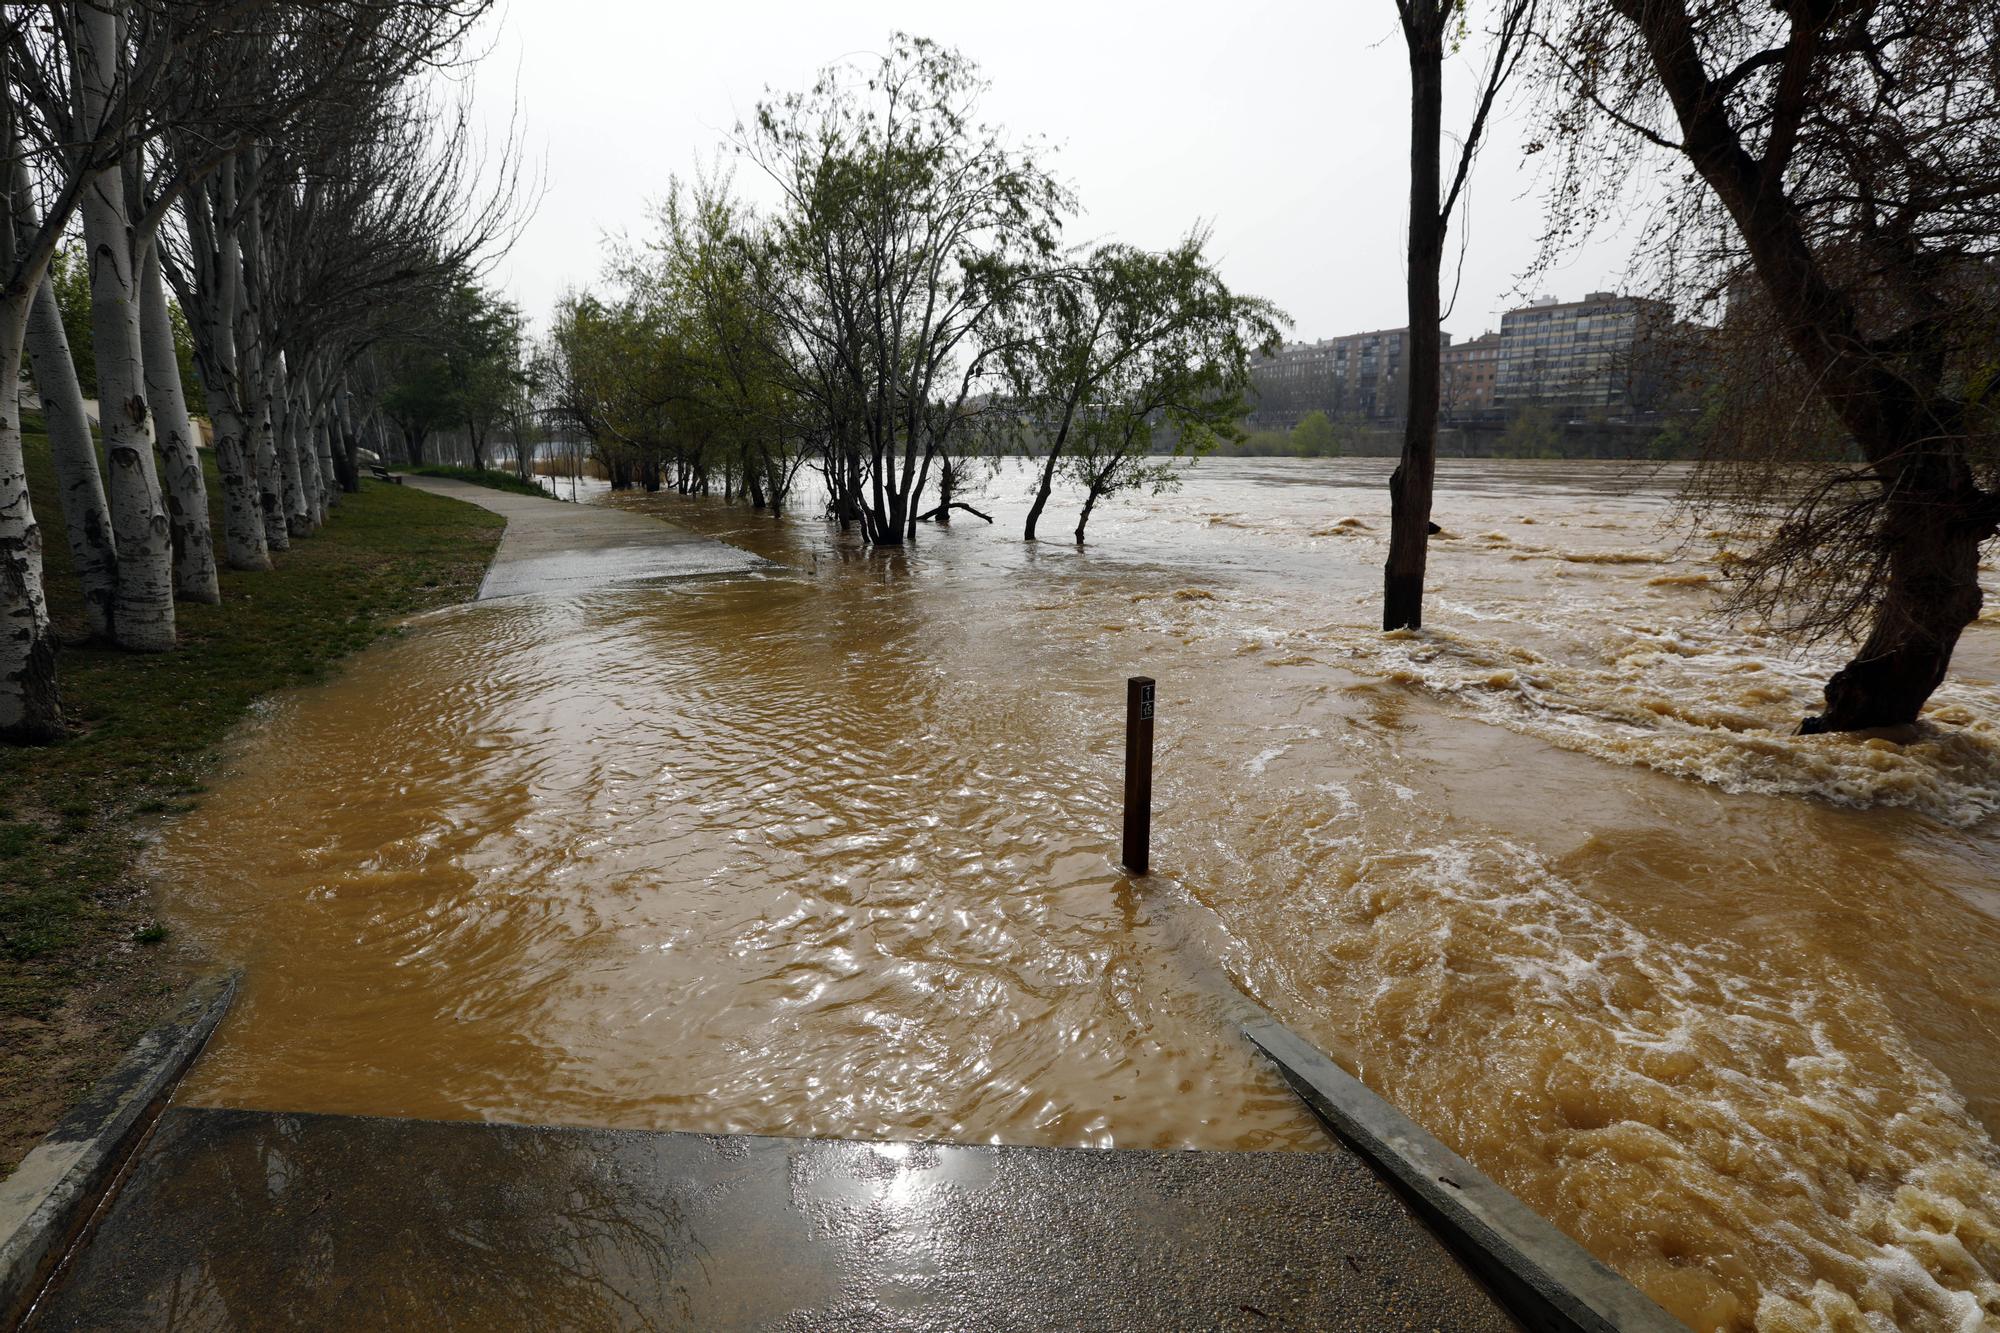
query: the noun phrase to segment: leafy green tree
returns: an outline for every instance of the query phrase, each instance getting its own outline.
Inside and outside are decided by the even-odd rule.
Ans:
[[[464,428],[476,468],[484,470],[492,432],[510,421],[521,378],[521,319],[516,307],[473,284],[459,282],[448,289],[419,334],[390,349],[391,379],[381,407],[401,432],[412,464],[423,465],[428,439],[441,429]]]
[[[474,285],[464,284],[453,290],[446,303],[442,359],[450,402],[466,432],[475,469],[486,470],[488,445],[493,431],[507,423],[521,384],[521,320],[517,307]]]
[[[1341,451],[1340,441],[1335,427],[1324,411],[1315,410],[1304,417],[1290,432],[1290,442],[1293,452],[1302,457],[1337,457]]]
[[[1547,406],[1527,405],[1514,412],[1497,446],[1497,452],[1504,457],[1528,459],[1554,458],[1560,456],[1561,433],[1555,412]]]

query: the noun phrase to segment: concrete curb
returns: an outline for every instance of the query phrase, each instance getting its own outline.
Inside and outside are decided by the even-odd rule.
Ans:
[[[232,1002],[240,975],[232,970],[197,981],[176,1017],[143,1036],[120,1064],[109,1073],[40,1142],[0,1186],[0,1326],[10,1327],[25,1316],[49,1275],[89,1219],[100,1199]]]
[[[1276,1063],[1292,1087],[1330,1129],[1399,1185],[1418,1210],[1529,1328],[1567,1333],[1688,1333],[1687,1328],[1643,1293],[1266,1012],[1243,1026],[1243,1034]]]

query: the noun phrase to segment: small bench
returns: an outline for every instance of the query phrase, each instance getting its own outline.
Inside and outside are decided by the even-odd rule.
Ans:
[[[402,477],[391,473],[386,466],[379,464],[370,464],[370,472],[376,480],[398,485],[402,485]]]

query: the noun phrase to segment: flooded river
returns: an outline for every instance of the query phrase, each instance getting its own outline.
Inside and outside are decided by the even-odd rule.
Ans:
[[[1708,611],[1723,534],[1679,552],[1668,479],[1607,464],[1445,463],[1426,632],[1386,637],[1374,630],[1387,520],[1382,462],[1208,462],[1176,493],[1098,515],[1089,549],[1019,543],[1019,479],[995,485],[996,528],[965,519],[906,552],[865,555],[824,525],[661,496],[610,497],[753,549],[776,563],[762,573],[454,609],[363,655],[332,685],[277,700],[199,809],[169,829],[152,859],[176,925],[249,969],[246,991],[185,1096],[241,1106],[724,1131],[1086,1145],[1289,1149],[1325,1146],[1297,1103],[1232,1033],[1238,990],[1267,1006],[1700,1329],[1982,1329],[2000,1316],[2000,620],[1975,625],[1914,741],[1790,736],[1831,664]],[[1124,677],[1160,680],[1155,875],[1134,882],[1114,865]]]

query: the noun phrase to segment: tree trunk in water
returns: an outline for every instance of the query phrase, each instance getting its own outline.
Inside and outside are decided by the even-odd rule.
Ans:
[[[207,494],[192,423],[185,402],[156,242],[147,245],[140,261],[142,348],[147,395],[152,406],[169,518],[176,595],[183,600],[218,605],[220,596],[210,525]]]
[[[1089,489],[1080,513],[1075,532],[1075,543],[1080,547],[1085,545],[1085,531],[1095,505],[1102,491],[1098,485],[1093,484]]]
[[[1050,450],[1039,477],[1036,494],[1024,524],[1024,541],[1035,541],[1038,521],[1050,497],[1054,472],[1061,446],[1059,444]]]
[[[1801,723],[1802,735],[1909,725],[1917,720],[1924,703],[1943,681],[1962,630],[1980,616],[1984,598],[1979,585],[1980,548],[1989,532],[1976,524],[1939,518],[1956,507],[1921,495],[1893,502],[1884,526],[1895,536],[1886,591],[1876,610],[1871,632],[1858,654],[1825,685],[1826,711]]]
[[[33,291],[11,292],[0,308],[0,742],[44,743],[61,737],[63,730],[56,670],[56,645],[50,628],[42,587],[41,537],[27,489],[17,391],[29,305]]]
[[[80,581],[87,626],[93,639],[112,641],[117,583],[117,559],[109,512],[84,402],[49,276],[45,273],[35,297],[25,336],[45,421],[72,560]]]
[[[936,511],[936,521],[941,525],[950,526],[950,513],[956,488],[956,470],[948,456],[943,461],[940,472],[939,485],[940,502]]]
[[[1385,566],[1383,629],[1420,628],[1435,470],[1441,345],[1439,284],[1445,221],[1439,214],[1443,36],[1451,5],[1441,0],[1414,0],[1403,18],[1412,80],[1408,259],[1407,280],[1409,349],[1404,366],[1409,389],[1402,456],[1390,482],[1392,509],[1389,553]]]

